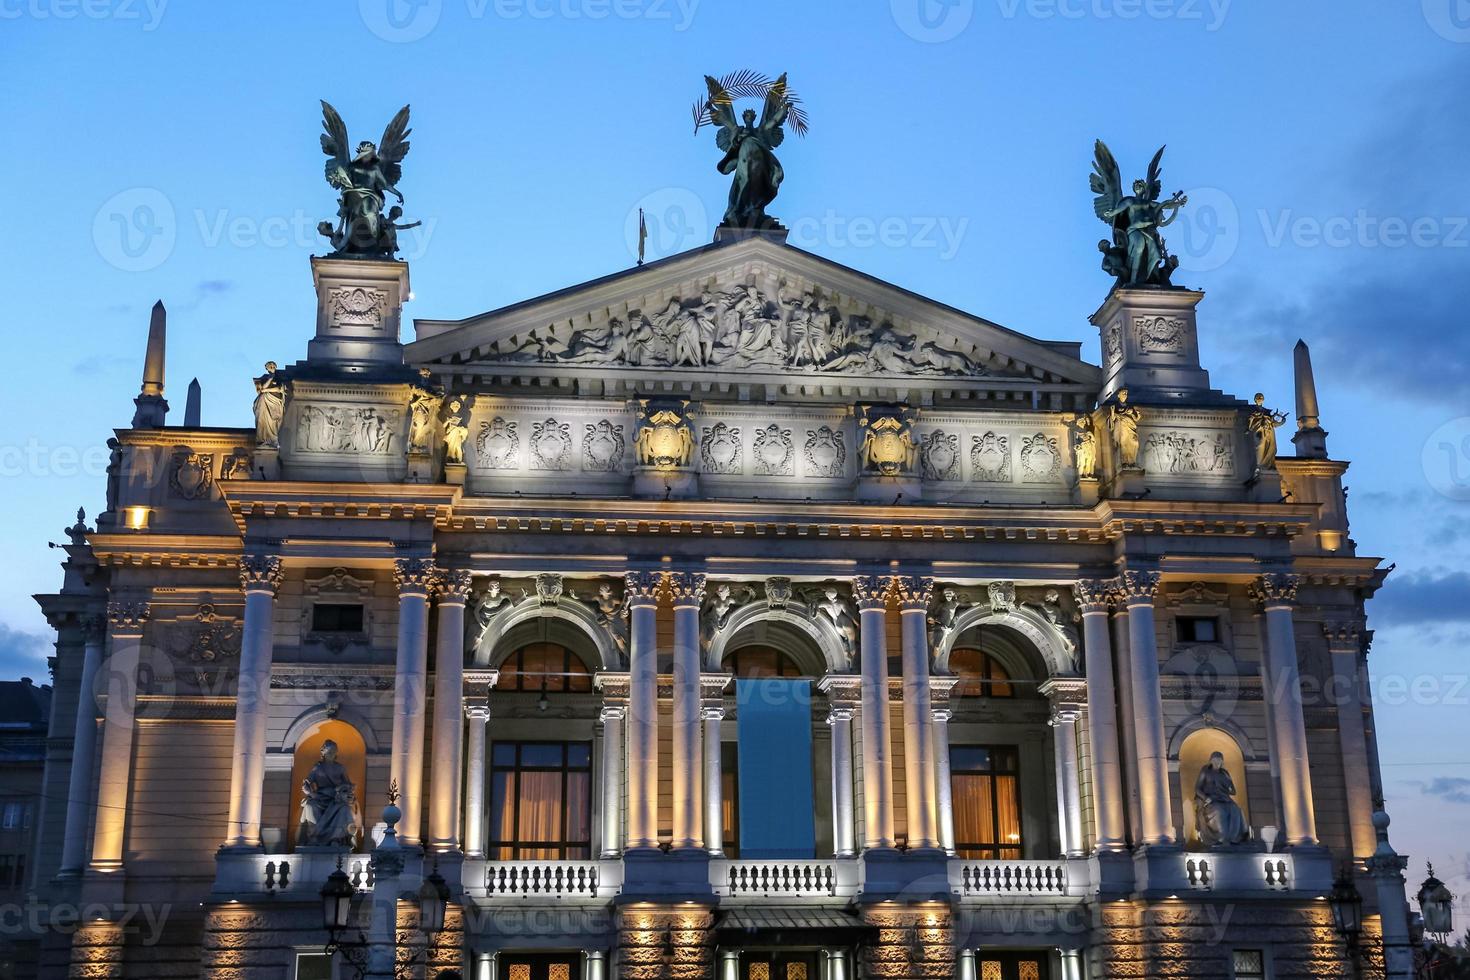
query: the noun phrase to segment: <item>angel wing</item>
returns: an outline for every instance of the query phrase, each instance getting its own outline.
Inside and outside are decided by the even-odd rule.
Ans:
[[[709,98],[707,104],[710,121],[717,127],[716,138],[717,147],[722,151],[729,152],[737,126],[733,108],[733,97],[720,81],[706,74],[705,79],[709,93]]]
[[[1110,214],[1116,207],[1122,196],[1120,171],[1117,162],[1106,144],[1099,140],[1095,143],[1095,156],[1093,172],[1090,176],[1090,187],[1095,196],[1095,213],[1099,219],[1111,225],[1114,220]]]
[[[390,185],[396,185],[401,178],[401,161],[408,153],[410,146],[408,138],[412,130],[408,127],[410,107],[405,104],[389,123],[378,146],[377,155],[381,161],[384,175]]]
[[[320,136],[322,150],[329,157],[325,166],[325,176],[328,183],[335,188],[343,189],[351,186],[351,177],[348,167],[351,156],[351,151],[346,126],[339,114],[332,105],[322,100],[324,132]]]
[[[1161,147],[1152,159],[1148,170],[1146,195],[1148,200],[1157,202],[1162,192],[1161,169],[1161,160],[1166,148]]]
[[[784,131],[781,126],[785,121],[790,108],[787,91],[787,74],[783,73],[771,86],[766,95],[760,127],[766,134],[767,143],[773,148],[779,147],[784,140]]]

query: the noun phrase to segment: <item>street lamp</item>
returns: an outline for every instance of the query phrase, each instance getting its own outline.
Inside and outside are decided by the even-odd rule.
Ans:
[[[1362,896],[1355,887],[1350,866],[1345,861],[1335,881],[1328,899],[1336,931],[1344,937],[1353,966],[1355,976],[1360,975],[1358,949],[1362,928]]]
[[[1447,937],[1453,931],[1453,895],[1443,882],[1436,879],[1431,863],[1428,867],[1428,877],[1422,884],[1417,896],[1423,919],[1425,933]]]
[[[451,896],[449,888],[444,878],[437,871],[437,861],[432,871],[424,880],[417,894],[420,917],[420,929],[427,934],[436,934],[442,932],[445,926],[447,906]]]
[[[324,926],[329,935],[329,946],[336,946],[336,934],[349,928],[351,917],[351,908],[356,891],[349,878],[343,870],[340,857],[337,862],[336,870],[329,875],[320,893],[322,904]]]

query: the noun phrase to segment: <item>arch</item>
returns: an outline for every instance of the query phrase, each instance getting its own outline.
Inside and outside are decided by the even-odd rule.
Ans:
[[[1232,720],[1216,716],[1194,715],[1181,722],[1170,735],[1168,747],[1168,756],[1171,761],[1179,762],[1184,744],[1193,735],[1201,731],[1214,729],[1220,731],[1232,740],[1241,754],[1244,762],[1253,763],[1264,760],[1251,737],[1244,729]]]
[[[1076,656],[1072,645],[1057,628],[1042,615],[1024,606],[1018,606],[1006,611],[997,612],[987,605],[977,605],[964,610],[956,617],[953,628],[946,632],[932,647],[933,669],[936,674],[949,674],[949,655],[963,634],[979,626],[1000,626],[1022,637],[1041,659],[1045,676],[1077,676]]]
[[[1198,843],[1194,807],[1194,782],[1214,751],[1224,755],[1223,768],[1230,774],[1236,790],[1235,800],[1240,809],[1247,827],[1251,827],[1251,812],[1244,757],[1239,741],[1222,727],[1199,725],[1180,741],[1178,758],[1180,779],[1181,811],[1185,841]]]
[[[495,658],[502,658],[527,643],[539,640],[560,643],[584,659],[592,670],[618,671],[624,669],[624,659],[613,639],[591,608],[575,601],[559,601],[554,604],[544,604],[533,597],[506,609],[492,618],[475,645],[472,662],[479,667],[492,666]],[[526,639],[515,642],[517,629]],[[594,655],[588,656],[589,646]]]
[[[726,654],[742,645],[760,644],[775,647],[795,659],[806,669],[816,668],[808,676],[821,676],[826,673],[843,673],[848,671],[851,659],[845,640],[829,622],[806,614],[804,609],[773,608],[762,602],[752,602],[732,612],[723,629],[715,633],[706,644],[705,670],[720,671]],[[766,631],[758,640],[750,635],[763,627]],[[820,658],[820,664],[813,656],[813,647]],[[807,642],[798,642],[797,637]]]
[[[536,690],[558,692],[589,692],[593,689],[594,671],[584,657],[571,648],[555,642],[534,639],[529,643],[513,644],[514,630],[502,645],[508,650],[502,657],[498,652],[495,661],[500,674],[495,689],[515,691]]]
[[[294,753],[299,747],[303,739],[309,736],[315,727],[327,721],[339,721],[352,727],[364,743],[367,754],[375,754],[382,751],[380,741],[370,721],[352,706],[335,702],[325,702],[306,709],[291,722],[277,748],[284,753]]]
[[[355,789],[361,819],[360,810],[366,776],[367,747],[363,736],[356,727],[338,718],[326,718],[310,726],[294,746],[290,786],[291,796],[286,829],[288,850],[294,851],[297,843],[300,811],[303,797],[302,783],[319,758],[322,746],[328,740],[335,742],[338,750],[337,760],[344,768]]]

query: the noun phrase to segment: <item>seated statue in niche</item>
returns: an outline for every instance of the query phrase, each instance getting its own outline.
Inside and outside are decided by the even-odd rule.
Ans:
[[[354,847],[360,834],[362,823],[354,786],[345,769],[337,760],[338,746],[330,738],[323,743],[319,759],[302,782],[302,799],[297,839],[298,845]]]
[[[1218,751],[1211,754],[1208,764],[1202,768],[1196,781],[1194,801],[1196,831],[1201,842],[1206,846],[1232,845],[1244,842],[1248,837],[1243,813],[1234,799],[1236,792],[1232,777],[1224,767],[1224,755]]]

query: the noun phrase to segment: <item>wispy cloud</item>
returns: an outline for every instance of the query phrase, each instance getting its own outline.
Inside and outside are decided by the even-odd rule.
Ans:
[[[1391,576],[1372,601],[1369,614],[1377,622],[1387,626],[1415,624],[1438,624],[1470,622],[1470,573],[1459,571],[1443,573],[1423,571]]]
[[[0,622],[0,679],[14,680],[26,676],[33,678],[38,683],[46,682],[48,671],[46,661],[53,648],[48,637],[15,629]]]
[[[1424,795],[1437,797],[1447,802],[1470,805],[1470,778],[1450,777],[1437,777],[1428,782],[1420,784],[1421,791]]]

